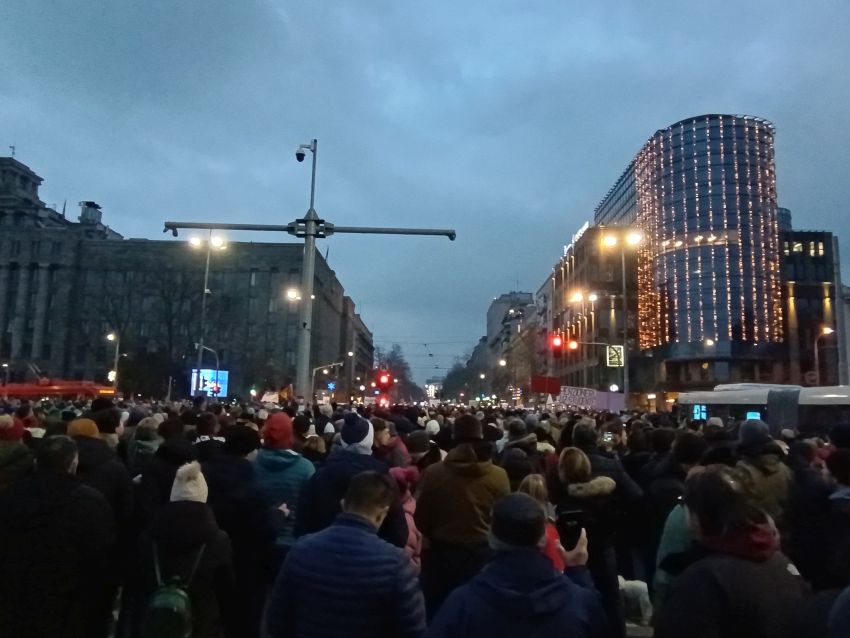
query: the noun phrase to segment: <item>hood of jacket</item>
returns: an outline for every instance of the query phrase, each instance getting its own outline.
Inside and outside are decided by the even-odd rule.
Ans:
[[[219,531],[213,511],[208,504],[191,501],[179,501],[168,503],[161,507],[150,529],[151,537],[158,543],[178,551],[193,548],[213,540]]]
[[[271,472],[276,472],[284,471],[298,463],[302,456],[293,450],[285,449],[273,449],[263,448],[258,451],[256,461],[257,465]]]
[[[172,465],[179,466],[195,460],[195,451],[192,445],[189,441],[181,438],[164,441],[156,451],[155,456],[160,459]]]
[[[491,460],[481,460],[474,447],[473,444],[460,444],[449,451],[443,463],[447,470],[459,476],[470,477],[479,477],[485,475],[493,465]]]
[[[84,474],[102,465],[115,458],[115,454],[105,440],[81,436],[79,437],[74,437],[78,452],[78,472]]]
[[[578,498],[587,498],[587,499],[612,495],[616,488],[616,483],[612,478],[601,476],[591,479],[590,481],[581,483],[573,483],[567,486],[568,493],[571,497]]]
[[[743,462],[756,468],[766,475],[771,475],[775,474],[781,470],[784,464],[780,455],[781,454],[770,451],[753,457],[746,458]]]
[[[502,614],[515,618],[528,619],[557,613],[570,604],[570,587],[568,581],[553,568],[551,561],[536,549],[524,549],[498,553],[471,584],[472,588]]]
[[[367,471],[372,471],[385,474],[390,470],[386,463],[369,455],[365,455],[338,448],[327,457],[321,471],[322,475],[337,489],[344,493],[346,485],[354,475]]]

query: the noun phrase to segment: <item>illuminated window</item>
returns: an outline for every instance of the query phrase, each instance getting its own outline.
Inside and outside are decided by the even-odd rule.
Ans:
[[[797,253],[802,253],[803,251],[803,243],[801,242],[793,242],[792,252]]]
[[[824,243],[822,242],[818,242],[818,255],[820,256],[824,256],[825,254],[825,250]]]
[[[813,257],[817,255],[815,242],[809,242],[809,257]]]

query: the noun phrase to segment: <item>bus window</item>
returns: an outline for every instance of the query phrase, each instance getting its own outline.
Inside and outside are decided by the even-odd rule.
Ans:
[[[699,419],[704,420],[708,419],[707,418],[707,406],[703,404],[694,404],[692,413],[694,421]]]

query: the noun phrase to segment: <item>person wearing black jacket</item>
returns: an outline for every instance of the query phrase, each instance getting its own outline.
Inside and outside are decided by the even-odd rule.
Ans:
[[[163,440],[138,481],[136,516],[138,528],[143,529],[152,521],[158,509],[168,501],[174,478],[179,467],[196,459],[194,447],[184,436],[185,425],[180,419],[170,418],[159,425],[158,434]]]
[[[331,453],[322,467],[309,480],[300,495],[294,532],[296,538],[311,533],[317,532],[329,526],[341,510],[341,503],[352,477],[362,472],[373,471],[382,474],[390,473],[387,464],[371,456],[374,433],[372,424],[355,413],[348,413],[341,431],[340,448]],[[379,530],[380,537],[398,547],[406,547],[408,531],[405,515],[399,498],[390,507],[389,511]]]
[[[115,576],[112,558],[116,540],[115,521],[109,504],[100,492],[84,484],[74,475],[77,465],[76,445],[68,436],[45,437],[37,449],[37,471],[7,487],[0,495],[0,631],[5,636],[37,637],[58,636],[65,638],[107,638],[111,617]]]

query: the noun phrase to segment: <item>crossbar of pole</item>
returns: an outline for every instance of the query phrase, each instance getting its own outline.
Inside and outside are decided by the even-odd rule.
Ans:
[[[286,225],[246,224],[215,223],[197,222],[173,222],[169,221],[164,223],[164,232],[170,231],[175,232],[179,229],[212,230],[231,230],[288,232],[290,226]]]
[[[433,229],[411,228],[391,228],[369,227],[354,227],[332,226],[332,233],[361,234],[376,234],[399,235],[438,236],[446,236],[453,242],[456,238],[456,231],[452,229]]]
[[[176,232],[180,229],[195,230],[223,230],[242,231],[283,232],[293,234],[304,234],[302,220],[296,220],[290,224],[284,225],[250,224],[217,223],[197,222],[164,222],[164,232]],[[335,226],[331,224],[318,224],[317,236],[327,236],[335,234],[377,234],[423,236],[446,236],[453,242],[456,238],[456,231],[452,229],[400,228]]]

